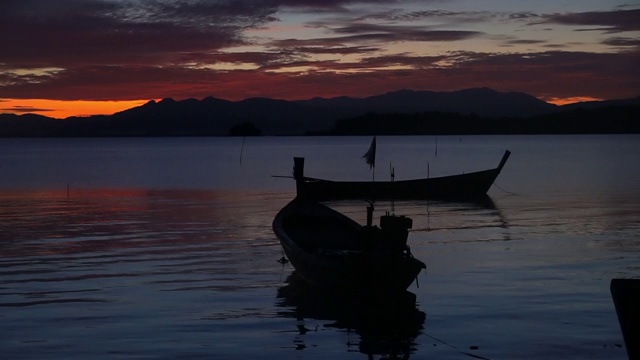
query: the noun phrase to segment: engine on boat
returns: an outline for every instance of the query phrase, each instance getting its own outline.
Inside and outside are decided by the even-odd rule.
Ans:
[[[385,244],[385,246],[390,248],[393,251],[403,251],[407,248],[408,230],[412,227],[413,219],[403,216],[391,215],[387,214],[380,217],[380,226]]]
[[[403,216],[391,215],[388,213],[380,217],[380,227],[368,225],[363,228],[366,242],[365,248],[382,254],[396,256],[408,253],[407,238],[408,240],[408,230],[413,226],[413,219]]]

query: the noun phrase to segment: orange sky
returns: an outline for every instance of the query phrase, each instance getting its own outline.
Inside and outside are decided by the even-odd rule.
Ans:
[[[82,100],[72,101],[51,100],[41,99],[5,99],[0,104],[0,113],[13,113],[17,114],[32,113],[54,118],[62,119],[73,116],[108,115],[145,104],[148,100],[110,101],[86,101]]]
[[[583,102],[596,101],[600,101],[604,99],[589,97],[570,97],[568,98],[559,98],[543,99],[544,101],[560,106],[574,103]]]

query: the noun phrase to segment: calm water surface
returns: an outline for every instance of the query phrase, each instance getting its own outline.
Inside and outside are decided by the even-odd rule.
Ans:
[[[179,358],[348,359],[408,357],[418,359],[626,359],[626,353],[608,288],[611,277],[640,277],[640,136],[488,136],[484,137],[438,137],[424,137],[379,137],[376,179],[388,180],[390,164],[395,168],[396,180],[482,170],[496,166],[506,148],[513,153],[485,204],[399,201],[377,203],[376,216],[392,209],[415,220],[409,241],[415,256],[427,263],[428,269],[409,290],[417,299],[397,309],[368,306],[314,291],[296,282],[292,267],[276,262],[283,254],[270,226],[274,216],[294,195],[294,182],[270,175],[290,175],[293,156],[305,156],[307,175],[331,178],[370,179],[372,174],[360,157],[369,147],[370,137],[310,138],[247,138],[198,138],[138,139],[0,139],[0,351],[10,359],[126,358],[175,359]],[[355,201],[329,204],[363,223],[366,204]]]

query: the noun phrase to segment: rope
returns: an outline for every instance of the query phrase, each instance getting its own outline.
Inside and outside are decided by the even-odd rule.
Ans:
[[[493,186],[494,186],[505,193],[509,195],[519,195],[519,194],[502,189],[495,181],[493,184]]]
[[[475,358],[483,360],[490,360],[490,359],[464,351],[457,347],[444,341],[426,333],[422,333],[425,335],[430,338],[439,342],[456,350],[462,354]]]

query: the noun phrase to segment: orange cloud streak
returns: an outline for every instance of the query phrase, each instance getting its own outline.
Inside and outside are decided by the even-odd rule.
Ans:
[[[597,101],[601,101],[604,100],[600,98],[588,97],[573,97],[561,98],[555,97],[554,98],[542,99],[545,101],[559,106],[580,102]]]

